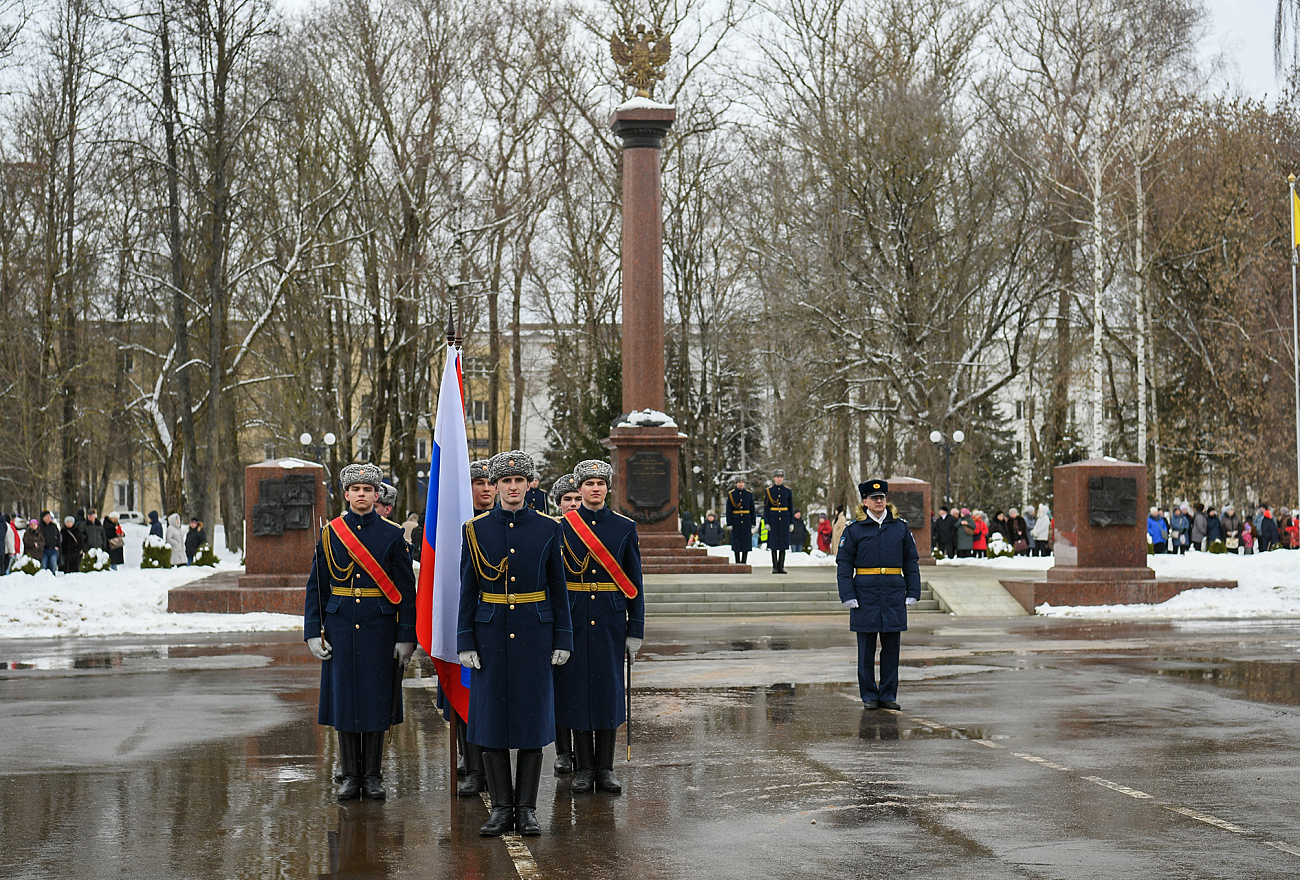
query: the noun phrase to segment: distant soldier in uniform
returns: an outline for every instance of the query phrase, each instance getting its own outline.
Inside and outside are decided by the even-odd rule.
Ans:
[[[887,507],[888,483],[880,478],[858,484],[867,517],[847,524],[841,537],[836,559],[838,591],[843,604],[850,609],[850,630],[857,633],[860,695],[867,709],[897,709],[898,666],[902,631],[907,629],[907,607],[916,604],[921,594],[917,548],[907,522],[894,517]],[[880,641],[880,680],[877,686],[874,673],[877,634]]]
[[[613,475],[610,463],[587,459],[576,466],[573,475],[581,494],[581,507],[565,515],[562,525],[571,617],[574,623],[574,653],[569,663],[555,670],[557,721],[573,731],[576,762],[572,791],[580,793],[596,790],[621,793],[621,785],[612,772],[616,730],[626,719],[623,667],[624,651],[634,657],[644,637],[644,599],[638,536],[635,521],[610,510],[605,503]]]
[[[375,509],[379,516],[391,522],[391,515],[397,499],[397,487],[390,483],[382,483],[378,494],[378,498],[375,505]]]
[[[736,564],[745,564],[751,547],[751,536],[755,521],[754,496],[745,489],[746,482],[743,476],[736,479],[734,489],[729,492],[727,498],[726,517],[727,523],[732,529],[731,544]]]
[[[381,770],[384,734],[390,726],[403,720],[399,677],[413,655],[415,644],[415,582],[409,547],[401,528],[382,519],[374,509],[383,475],[374,464],[352,464],[342,470],[339,481],[349,510],[322,530],[307,583],[303,633],[310,650],[322,663],[318,723],[335,727],[338,737],[342,780],[337,792],[338,800],[385,798]]]
[[[576,480],[572,473],[562,475],[554,482],[550,492],[551,501],[555,504],[557,510],[556,519],[562,521],[563,514],[570,510],[576,510],[581,504],[581,497]],[[555,776],[571,774],[574,769],[572,731],[560,723],[557,716],[556,731],[556,756],[553,768]]]
[[[525,497],[525,506],[546,515],[549,515],[547,493],[543,490],[539,488],[539,477],[535,472],[531,477],[528,490]]]
[[[534,471],[532,458],[518,450],[495,455],[489,462],[489,478],[497,487],[499,505],[464,524],[457,645],[461,665],[471,668],[468,741],[480,747],[493,809],[479,833],[483,836],[496,836],[516,830],[527,837],[541,835],[535,814],[543,748],[554,740],[555,704],[551,666],[565,664],[572,650],[573,639],[561,551],[562,538],[559,523],[524,506],[528,480]],[[515,777],[511,778],[509,749],[519,749]]]
[[[764,520],[769,529],[767,544],[772,557],[772,573],[777,574],[786,574],[784,567],[786,554],[789,548],[792,520],[793,502],[791,490],[783,485],[785,474],[783,469],[775,469],[773,473],[773,485],[764,490],[765,509]]]
[[[472,797],[488,789],[482,758],[482,748],[468,740],[468,726],[462,723],[457,725],[458,773],[464,776],[457,789],[457,794],[462,797]],[[471,493],[475,516],[491,511],[495,503],[497,490],[488,475],[488,460],[478,460],[470,463]],[[437,707],[443,711],[444,718],[450,720],[451,709],[446,703],[440,684],[437,690]]]

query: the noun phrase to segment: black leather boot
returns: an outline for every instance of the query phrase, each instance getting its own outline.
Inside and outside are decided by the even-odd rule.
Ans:
[[[517,754],[517,761],[515,783],[515,827],[522,836],[540,836],[541,830],[535,814],[542,763],[542,753],[540,749],[520,749]]]
[[[480,829],[480,835],[484,837],[496,837],[514,830],[514,809],[509,750],[503,749],[483,749],[481,754],[492,805],[488,820]]]
[[[484,769],[482,749],[476,744],[468,743],[466,747],[466,761],[468,772],[458,786],[457,793],[459,797],[472,797],[487,789],[487,783]]]
[[[572,730],[573,737],[575,760],[575,773],[571,786],[571,790],[576,793],[587,793],[593,791],[595,765],[593,735],[591,731]]]
[[[567,775],[574,772],[574,767],[571,732],[569,728],[556,724],[556,755],[553,770],[555,776]]]
[[[337,731],[340,761],[340,771],[342,779],[336,793],[337,800],[344,801],[359,798],[361,793],[360,787],[362,771],[361,762],[361,740],[362,734],[354,732]]]
[[[787,551],[783,550],[776,551],[777,562],[776,566],[778,574],[787,574],[784,567]]]
[[[468,754],[469,748],[469,744],[467,740],[467,725],[462,721],[458,721],[456,726],[457,736],[457,748],[458,752],[457,763],[457,775],[463,778],[469,771],[469,759]],[[453,712],[456,710],[449,710]]]
[[[382,765],[385,731],[361,733],[362,775],[360,783],[361,793],[365,798],[382,800],[386,798],[386,791],[382,784]]]
[[[595,787],[601,791],[613,793],[621,793],[622,789],[621,785],[612,772],[615,744],[616,730],[595,730]]]

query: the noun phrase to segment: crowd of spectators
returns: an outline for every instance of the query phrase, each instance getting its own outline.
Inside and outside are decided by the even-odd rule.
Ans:
[[[32,558],[44,569],[56,574],[80,572],[87,554],[92,554],[114,572],[124,563],[125,533],[117,515],[112,512],[102,519],[94,508],[78,510],[59,521],[55,513],[45,510],[39,516],[28,519],[16,514],[0,514],[0,526],[4,536],[0,558],[0,575],[9,574],[24,556]],[[179,514],[170,514],[165,531],[156,510],[149,513],[150,534],[164,540],[170,548],[170,561],[173,566],[191,565],[208,539],[203,523],[192,517],[187,530],[182,528]]]
[[[1275,549],[1300,549],[1300,512],[1286,507],[1274,508],[1263,501],[1239,513],[1233,503],[1227,503],[1219,510],[1198,501],[1178,503],[1167,511],[1159,507],[1150,508],[1146,523],[1147,536],[1153,553],[1184,554],[1190,550],[1247,554]]]

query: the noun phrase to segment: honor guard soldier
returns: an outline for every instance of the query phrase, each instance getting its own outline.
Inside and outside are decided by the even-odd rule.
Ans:
[[[481,748],[468,740],[466,723],[457,724],[458,774],[465,776],[456,789],[460,797],[472,797],[487,789],[486,775],[483,766]],[[471,493],[475,516],[489,511],[493,508],[496,498],[496,486],[490,481],[488,471],[488,460],[478,460],[470,463]],[[451,709],[446,703],[440,684],[437,690],[437,706],[443,713],[445,719],[450,720]]]
[[[497,488],[498,506],[464,524],[457,645],[461,665],[471,668],[468,741],[480,747],[492,805],[488,821],[480,829],[481,836],[498,836],[516,830],[527,837],[541,834],[535,814],[543,748],[554,740],[555,704],[551,666],[567,662],[573,643],[561,546],[561,525],[523,505],[533,466],[532,458],[518,450],[494,455],[489,464],[489,478]],[[509,749],[518,749],[515,779],[511,778]]]
[[[373,508],[383,479],[378,466],[355,464],[343,468],[339,480],[349,510],[323,528],[306,586],[304,636],[311,651],[322,662],[318,723],[337,729],[342,779],[337,792],[338,800],[385,798],[381,769],[384,734],[392,724],[402,722],[401,675],[413,655],[415,642],[415,582],[409,547],[401,527],[383,520]]]
[[[631,658],[639,650],[644,634],[644,599],[638,536],[635,521],[610,510],[605,504],[613,474],[609,463],[587,459],[576,466],[573,475],[581,494],[581,507],[563,514],[565,564],[567,571],[570,610],[574,625],[574,653],[568,664],[555,670],[557,721],[573,731],[576,762],[572,791],[582,793],[597,789],[618,794],[622,786],[612,773],[616,729],[626,720],[623,668],[624,651]]]
[[[375,505],[375,509],[379,516],[392,523],[391,515],[397,499],[397,488],[393,484],[387,483],[381,483],[379,488],[378,497]]]
[[[576,510],[581,504],[581,497],[575,477],[570,473],[562,476],[554,482],[550,492],[551,501],[556,506],[557,512],[556,519],[562,522],[563,515],[570,510]],[[571,731],[557,720],[556,729],[556,756],[553,769],[555,776],[570,774],[574,771],[572,736]]]
[[[915,604],[921,595],[917,548],[907,522],[894,517],[887,508],[888,483],[874,478],[858,485],[867,517],[848,524],[841,537],[836,557],[838,590],[842,602],[850,611],[850,629],[857,634],[860,695],[867,709],[897,709],[898,666],[902,631],[907,630],[907,607]],[[880,680],[877,686],[874,673],[877,634],[880,641]]]
[[[773,473],[773,485],[765,489],[764,496],[765,505],[764,520],[769,529],[768,547],[772,557],[773,574],[785,574],[784,564],[786,555],[789,548],[792,519],[793,502],[791,490],[783,485],[785,474],[783,469],[775,469]]]
[[[745,489],[746,482],[743,476],[736,479],[734,489],[729,492],[727,498],[726,517],[727,523],[732,529],[731,544],[736,563],[745,565],[751,546],[752,530],[755,522],[754,501],[753,495]]]
[[[547,493],[539,488],[539,475],[533,474],[529,483],[529,487],[525,497],[525,506],[537,511],[545,515],[549,515]]]

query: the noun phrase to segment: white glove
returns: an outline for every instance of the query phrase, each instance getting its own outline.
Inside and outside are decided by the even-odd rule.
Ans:
[[[461,665],[467,667],[475,669],[481,669],[481,664],[477,650],[460,651],[458,657]]]
[[[629,636],[625,638],[625,645],[628,652],[634,659],[643,642],[643,639]]]
[[[318,659],[323,661],[329,659],[332,655],[332,648],[328,642],[322,637],[307,638],[307,644],[312,654]]]
[[[567,650],[560,649],[556,649],[552,651],[551,660],[551,664],[554,666],[562,666],[566,663],[570,656],[571,652]]]
[[[851,609],[857,609],[859,606],[858,600],[854,599],[850,599],[842,603],[846,608]]]
[[[906,606],[912,606],[916,605],[918,600],[911,597],[906,597],[905,602]]]
[[[411,661],[414,653],[415,646],[415,642],[399,642],[395,644],[394,657],[399,663],[401,669],[405,670]]]

